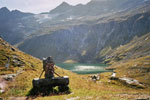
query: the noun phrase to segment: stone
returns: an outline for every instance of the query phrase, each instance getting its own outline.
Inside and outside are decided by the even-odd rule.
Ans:
[[[4,79],[8,81],[12,81],[15,76],[16,78],[17,74],[9,74],[2,77],[4,78]]]
[[[16,75],[18,75],[22,73],[23,73],[23,69],[20,69],[19,71],[18,69]]]
[[[97,81],[100,80],[100,76],[98,75],[93,75],[91,76],[90,76],[93,81]]]
[[[146,87],[142,84],[138,82],[139,81],[131,78],[123,77],[124,78],[119,78],[119,82],[120,81],[124,83],[133,87],[140,88],[144,88]]]
[[[4,99],[0,97],[0,100],[2,100]]]
[[[118,80],[118,77],[116,77],[116,72],[113,72],[110,78],[110,80]]]
[[[0,90],[0,93],[4,93],[6,91],[4,90]],[[0,100],[1,100],[1,99],[0,98]]]
[[[13,48],[11,48],[12,51],[17,51]]]
[[[25,63],[19,59],[16,58],[12,60],[13,64],[16,66],[20,67],[24,65]]]
[[[76,100],[80,98],[81,97],[76,96],[78,97],[74,97],[66,99],[67,100]]]
[[[34,88],[44,87],[48,87],[52,86],[50,87],[61,86],[67,86],[69,83],[69,77],[65,77],[67,76],[63,77],[54,77],[51,79],[44,79],[34,78],[32,82]]]
[[[138,100],[150,100],[150,98],[146,98],[148,99],[135,99]]]

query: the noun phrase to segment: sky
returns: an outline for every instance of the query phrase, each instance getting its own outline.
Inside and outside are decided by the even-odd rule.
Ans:
[[[48,12],[53,9],[59,5],[64,1],[70,4],[71,5],[75,5],[80,3],[85,4],[90,1],[92,0],[0,0],[0,8],[5,7],[6,7],[11,10],[17,10],[15,9],[25,12],[37,13],[35,14],[43,12]]]

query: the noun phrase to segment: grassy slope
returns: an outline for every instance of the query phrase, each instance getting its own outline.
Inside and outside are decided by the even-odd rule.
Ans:
[[[134,78],[138,80],[148,86],[150,86],[150,54],[150,45],[149,47],[150,41],[150,33],[147,34],[141,37],[136,37],[129,43],[125,45],[121,46],[116,49],[111,53],[110,53],[108,58],[104,61],[109,62],[109,64],[113,64],[108,68],[115,69],[116,69],[117,75],[119,77],[125,77],[123,76]]]
[[[1,39],[0,40],[0,68],[1,72],[0,70],[0,75],[11,74],[16,74],[17,71],[22,69],[24,72],[17,77],[14,81],[10,82],[8,83],[10,83],[8,88],[8,92],[7,92],[2,96],[7,96],[7,95],[11,96],[20,95],[25,95],[27,92],[31,87],[31,81],[33,77],[37,77],[39,75],[40,71],[41,61],[38,59],[24,53],[18,50],[10,45],[6,42]],[[25,63],[20,66],[20,67],[15,64],[13,64],[13,60],[14,60],[13,56],[17,56],[17,60],[18,59],[23,62]],[[10,64],[10,68],[8,70],[4,67],[7,62],[7,58],[8,56],[11,60]],[[13,47],[15,50],[14,52],[12,49]]]
[[[121,84],[115,81],[110,81],[108,78],[110,77],[111,73],[104,73],[100,75],[101,79],[101,80],[95,83],[88,78],[88,75],[78,75],[69,71],[67,71],[58,67],[56,70],[56,72],[63,76],[65,75],[69,76],[70,80],[70,82],[69,86],[72,92],[71,94],[58,95],[52,96],[38,97],[34,99],[41,100],[65,100],[69,98],[78,98],[78,100],[101,100],[99,99],[106,100],[129,100],[141,97],[144,97],[146,94],[146,97],[150,95],[149,90],[150,89],[139,90],[141,89],[134,89],[124,86]],[[10,85],[9,86],[6,93],[2,94],[0,94],[1,97],[8,99],[11,99],[8,97],[16,97],[14,98],[21,97],[25,97],[29,92],[32,88],[32,79],[39,76],[42,70],[42,64],[40,60],[32,57],[32,56],[25,54],[16,49],[16,51],[12,51],[11,49],[12,47],[8,44],[2,40],[0,40],[1,43],[5,43],[5,45],[0,44],[0,51],[4,52],[0,54],[1,58],[2,58],[5,56],[19,55],[18,56],[24,63],[25,61],[24,67],[20,67],[25,71],[23,73],[16,77],[14,81],[7,83]],[[4,64],[2,64],[1,65],[1,75],[7,73],[16,73],[16,70],[19,70],[20,68],[12,66],[11,67],[12,70],[4,70]],[[5,61],[4,63],[6,62],[5,60],[1,59],[0,62]]]

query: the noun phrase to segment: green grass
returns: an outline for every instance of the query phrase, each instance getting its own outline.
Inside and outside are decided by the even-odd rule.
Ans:
[[[149,88],[141,90],[139,89],[135,89],[125,86],[119,82],[115,81],[111,81],[109,80],[111,73],[111,72],[104,73],[100,74],[100,77],[101,79],[95,83],[88,77],[91,75],[79,75],[63,69],[57,67],[56,72],[60,74],[62,76],[69,76],[70,81],[69,86],[69,91],[72,93],[67,93],[61,92],[58,88],[58,87],[55,88],[51,91],[45,96],[44,97],[40,95],[36,96],[35,100],[65,100],[69,98],[78,98],[78,100],[104,100],[131,100],[135,99],[134,95],[137,94],[140,96],[142,94],[149,94],[150,96]],[[1,57],[3,55],[1,54],[10,55],[8,56],[17,55],[24,63],[25,61],[24,67],[22,68],[24,72],[15,78],[15,80],[11,82],[8,82],[8,85],[7,90],[4,94],[0,94],[1,97],[6,98],[6,100],[10,98],[8,97],[25,97],[29,96],[29,98],[33,98],[32,93],[36,92],[36,90],[33,91],[32,82],[33,78],[35,78],[39,77],[41,72],[42,72],[42,61],[29,55],[28,55],[17,50],[14,52],[12,51],[8,48],[6,48],[0,45],[0,51],[1,49],[3,53],[0,54]],[[0,71],[0,74],[16,73],[17,70],[19,70],[19,68],[12,65],[11,68],[11,70],[6,70],[4,69]],[[127,96],[127,97],[122,94],[126,94],[130,96]],[[118,67],[123,66],[122,64],[120,65],[118,65]],[[3,64],[2,66],[1,64],[1,68],[4,68]],[[124,72],[120,73],[120,74],[124,75]],[[42,79],[44,76],[43,74]]]

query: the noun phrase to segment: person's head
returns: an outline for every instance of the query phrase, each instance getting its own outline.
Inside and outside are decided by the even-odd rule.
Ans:
[[[48,57],[47,58],[48,61],[52,60],[52,57],[50,56]]]
[[[53,59],[50,55],[48,58],[47,56],[47,63],[53,63]]]

